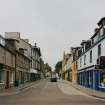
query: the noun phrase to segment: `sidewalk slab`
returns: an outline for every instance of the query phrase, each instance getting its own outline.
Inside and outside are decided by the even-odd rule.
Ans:
[[[79,95],[83,95],[86,96],[84,95],[88,96],[86,94],[80,91],[79,91],[73,87],[71,86],[70,85],[67,81],[60,81],[57,83],[59,88],[62,92],[63,93],[67,95],[75,95],[75,96]]]
[[[72,82],[64,80],[61,80],[62,82],[68,84],[74,88],[90,96],[102,99],[105,99],[105,92],[98,91],[88,88],[81,86],[77,84],[72,83]]]
[[[89,95],[90,96],[92,96],[98,98],[105,99],[105,92],[98,91],[88,88],[81,86],[77,84],[70,83],[70,85],[79,90]]]
[[[79,90],[89,95],[90,96],[92,96],[98,98],[105,99],[105,93],[100,91],[98,91],[88,88],[81,86],[77,84],[74,84],[70,82],[70,85],[77,89],[78,90]]]
[[[39,81],[34,81],[36,82],[28,82],[19,86],[20,87],[14,87],[7,89],[2,90],[4,91],[0,91],[0,96],[5,96],[12,95],[20,93],[20,92],[30,88],[33,84],[37,83]]]

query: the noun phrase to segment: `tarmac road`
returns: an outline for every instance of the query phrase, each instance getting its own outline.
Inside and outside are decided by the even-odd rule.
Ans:
[[[38,83],[33,85],[28,89],[17,94],[8,96],[0,96],[0,105],[105,105],[105,100],[102,100],[91,97],[77,90],[72,87],[67,85],[66,83],[62,82],[53,83],[48,81],[49,80],[42,80]]]

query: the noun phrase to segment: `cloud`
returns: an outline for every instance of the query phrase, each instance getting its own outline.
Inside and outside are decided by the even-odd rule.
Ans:
[[[1,33],[7,31],[17,31],[21,32],[22,36],[22,37],[29,38],[31,43],[34,44],[36,41],[41,48],[44,59],[48,62],[53,66],[58,61],[56,60],[62,59],[62,55],[64,50],[68,50],[69,51],[70,46],[79,46],[80,42],[84,39],[88,39],[93,33],[95,27],[97,27],[97,23],[101,17],[105,16],[105,5],[104,7],[105,1],[103,0],[104,1],[96,0],[90,0],[92,1],[86,0],[38,0],[0,0],[0,29]]]

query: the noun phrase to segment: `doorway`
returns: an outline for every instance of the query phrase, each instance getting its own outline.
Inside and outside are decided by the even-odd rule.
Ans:
[[[9,71],[7,71],[6,74],[6,88],[9,88]]]

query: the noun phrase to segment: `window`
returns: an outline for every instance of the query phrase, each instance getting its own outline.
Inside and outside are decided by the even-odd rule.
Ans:
[[[3,71],[0,71],[0,83],[3,83],[3,78],[4,74],[3,76]]]
[[[90,63],[92,63],[92,51],[90,51]]]
[[[105,35],[105,25],[103,28],[103,35]]]
[[[82,64],[82,58],[80,58],[80,68]]]
[[[86,55],[84,55],[84,65],[86,65]]]
[[[13,55],[11,53],[11,66],[15,66],[13,64],[14,61],[13,60]]]
[[[104,72],[100,72],[100,87],[101,87],[105,88],[105,73]]]
[[[102,44],[98,45],[98,57],[102,56],[101,55],[101,45]]]

